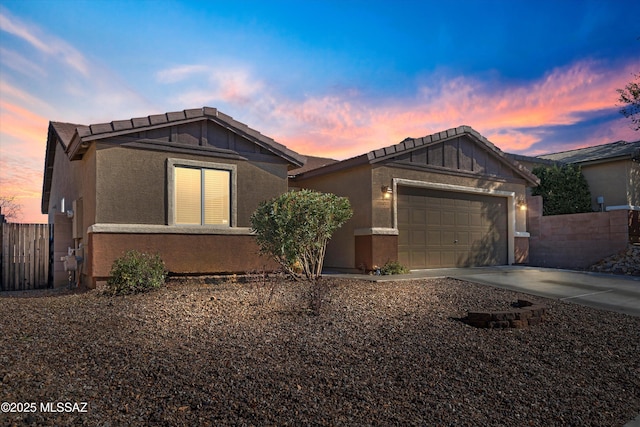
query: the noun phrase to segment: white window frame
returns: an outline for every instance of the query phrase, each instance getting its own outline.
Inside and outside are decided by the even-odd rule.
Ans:
[[[167,224],[173,226],[185,226],[185,224],[176,224],[175,187],[175,167],[183,167],[200,169],[219,170],[230,172],[230,216],[228,225],[215,225],[211,224],[197,225],[189,225],[193,227],[224,228],[237,226],[237,165],[181,159],[169,158],[167,161]]]

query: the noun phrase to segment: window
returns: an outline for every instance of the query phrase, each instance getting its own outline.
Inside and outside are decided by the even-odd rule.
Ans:
[[[235,165],[225,165],[202,162],[170,160],[168,166],[169,184],[169,223],[177,225],[206,225],[229,226],[234,225],[234,213],[233,209],[234,201]]]

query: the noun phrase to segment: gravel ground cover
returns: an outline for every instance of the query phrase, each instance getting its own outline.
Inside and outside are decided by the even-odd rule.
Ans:
[[[308,425],[553,426],[622,426],[640,413],[640,318],[613,313],[451,279],[374,283],[350,280],[322,279],[329,289],[318,316],[307,311],[303,285],[278,281],[269,302],[269,283],[216,283],[207,279],[174,280],[157,293],[111,298],[96,290],[83,293],[45,293],[39,297],[2,296],[0,300],[0,402],[36,403],[34,413],[0,413],[0,425],[80,425],[103,426],[136,425]],[[505,308],[519,297],[548,305],[547,318],[542,324],[523,330],[476,329],[461,321],[469,310]],[[59,402],[79,405],[57,406]]]

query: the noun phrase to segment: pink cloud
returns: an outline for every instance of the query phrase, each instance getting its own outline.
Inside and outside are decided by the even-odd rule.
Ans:
[[[162,70],[156,74],[156,80],[163,84],[193,84],[194,88],[182,88],[177,96],[183,105],[206,105],[212,102],[224,102],[241,106],[245,106],[256,98],[263,88],[263,81],[253,78],[249,68],[245,66],[232,64],[219,64],[215,66],[197,65],[182,65]],[[259,95],[264,97],[264,92]]]
[[[247,67],[224,68],[222,72],[206,66],[188,66],[169,69],[157,76],[162,83],[185,85],[173,99],[178,99],[185,108],[204,105],[218,106],[221,102],[235,109],[237,118],[300,153],[344,159],[399,142],[407,137],[417,137],[465,124],[473,127],[503,150],[539,154],[529,150],[543,139],[543,129],[551,125],[566,126],[579,123],[582,117],[601,111],[614,110],[617,96],[615,89],[623,86],[640,64],[637,60],[617,69],[601,69],[598,63],[586,61],[552,71],[534,82],[502,85],[461,77],[438,81],[418,87],[412,97],[369,100],[354,90],[297,99],[278,92],[261,79],[255,78]],[[26,218],[38,218],[48,118],[34,112],[53,110],[37,99],[1,81],[3,98],[0,104],[0,183],[3,190],[12,192],[36,211],[24,209]],[[634,140],[639,138],[621,118],[597,126],[579,145],[597,145],[622,139]],[[135,116],[143,103],[129,103],[131,111],[123,116],[99,118],[102,121]],[[105,97],[118,104],[136,96],[114,97],[105,93],[96,100],[102,102]],[[578,147],[549,147],[546,152]],[[191,89],[189,85],[192,78],[196,78]]]
[[[40,213],[40,206],[45,149],[48,121],[32,111],[18,105],[2,100],[0,104],[0,135],[1,139],[0,150],[0,191],[3,196],[16,196],[16,202],[23,206],[23,215],[18,221],[25,222],[43,222],[47,221]]]
[[[0,121],[3,125],[0,128],[0,133],[5,134],[5,138],[8,136],[16,138],[24,142],[42,141],[46,139],[48,123],[47,119],[25,108],[18,105],[6,102],[4,100],[0,102]],[[32,148],[30,143],[27,148]]]
[[[417,87],[413,97],[369,100],[351,89],[336,93],[294,98],[278,92],[266,82],[254,76],[248,66],[237,65],[219,68],[196,65],[176,67],[159,73],[160,80],[187,83],[192,76],[195,89],[181,90],[177,97],[183,105],[228,105],[235,109],[239,118],[294,149],[305,153],[345,158],[398,142],[407,137],[418,137],[464,124],[472,126],[505,151],[525,152],[542,140],[543,134],[534,130],[550,126],[566,126],[579,123],[586,115],[615,108],[617,88],[624,85],[633,71],[640,67],[640,62],[631,62],[618,69],[605,69],[596,61],[582,61],[566,67],[554,69],[537,80],[516,84],[501,84],[497,81],[489,82],[463,77],[433,79],[430,84]],[[602,138],[609,136],[615,140],[629,135],[623,130],[601,133]],[[611,142],[603,139],[597,143]]]
[[[320,150],[322,156],[332,155],[340,158],[359,154],[384,146],[396,143],[409,136],[417,137],[464,124],[472,126],[505,151],[525,151],[541,140],[541,134],[532,129],[555,125],[571,125],[579,123],[586,114],[615,108],[617,88],[624,86],[633,70],[640,68],[640,63],[629,63],[621,69],[601,70],[596,63],[587,61],[554,70],[539,80],[529,83],[496,88],[483,82],[461,77],[442,82],[432,87],[420,87],[414,99],[379,101],[374,105],[365,100],[337,95],[306,99],[300,103],[290,102],[281,103],[272,113],[284,127],[279,129],[281,142],[311,154]],[[632,139],[635,137],[623,126],[598,131],[585,141],[584,145],[602,144],[620,139]]]
[[[42,191],[42,178],[44,162],[42,163],[28,159],[22,159],[18,156],[14,156],[7,158],[3,153],[0,157],[0,195],[7,196],[14,196],[16,200],[22,207],[22,217],[18,218],[18,222],[32,222],[37,223],[46,222],[46,218],[40,214],[40,207]]]

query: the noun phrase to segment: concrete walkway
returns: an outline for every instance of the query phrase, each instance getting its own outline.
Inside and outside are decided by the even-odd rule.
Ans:
[[[640,277],[621,276],[536,267],[510,266],[459,268],[416,270],[407,275],[379,276],[351,274],[326,274],[332,276],[355,278],[374,281],[416,280],[416,279],[449,277],[511,290],[528,294],[571,302],[599,309],[613,311],[640,317]]]

